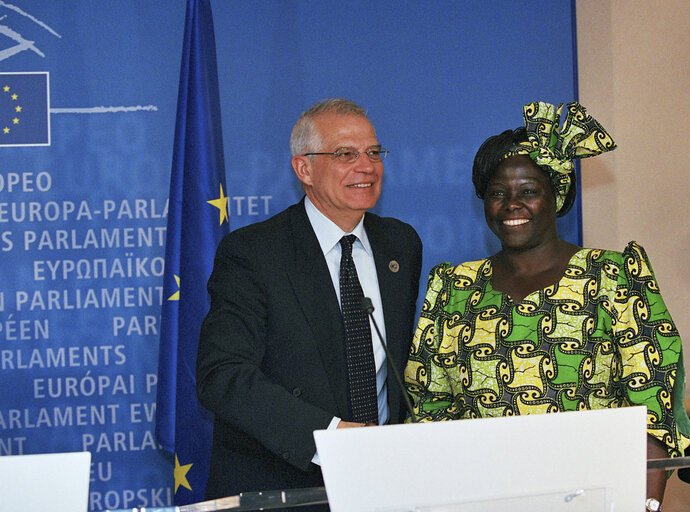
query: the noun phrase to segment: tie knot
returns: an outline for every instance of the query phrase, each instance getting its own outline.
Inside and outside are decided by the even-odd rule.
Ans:
[[[340,240],[342,250],[342,254],[347,257],[350,257],[352,253],[352,248],[353,244],[357,237],[352,234],[343,236]]]

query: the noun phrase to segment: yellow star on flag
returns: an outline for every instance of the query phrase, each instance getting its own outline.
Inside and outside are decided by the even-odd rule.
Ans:
[[[20,106],[16,106],[15,109],[16,112],[19,113],[22,111],[22,107]]]
[[[179,301],[180,295],[180,289],[179,291],[180,285],[180,277],[174,274],[174,278],[177,284],[178,290],[172,295],[167,299],[172,301],[176,300]]]
[[[174,479],[175,485],[174,493],[177,493],[178,488],[182,486],[186,488],[191,491],[192,489],[187,479],[186,475],[190,469],[193,464],[180,465],[178,458],[176,453],[175,456]]]
[[[8,127],[4,127],[3,129],[3,133],[7,134],[8,132],[9,134],[10,130]]]
[[[19,124],[19,119],[17,118],[15,118],[11,121],[13,121],[13,124]]]
[[[11,97],[12,100],[16,101],[18,99],[18,95],[16,94],[12,94]]]
[[[228,221],[228,217],[227,208],[228,198],[224,194],[222,184],[220,186],[220,197],[206,202],[210,204],[219,209],[220,213],[220,218],[219,225],[222,225],[223,221]]]
[[[9,92],[10,88],[10,87],[6,85],[3,87],[3,91],[5,92]]]

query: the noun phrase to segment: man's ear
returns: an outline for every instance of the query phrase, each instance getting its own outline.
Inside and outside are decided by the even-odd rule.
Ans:
[[[291,163],[294,171],[300,181],[303,185],[312,186],[312,162],[310,158],[306,156],[298,155],[292,156]]]

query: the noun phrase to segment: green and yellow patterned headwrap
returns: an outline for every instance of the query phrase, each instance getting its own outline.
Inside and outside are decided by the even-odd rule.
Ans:
[[[556,108],[551,104],[543,102],[534,102],[523,106],[523,113],[528,140],[511,147],[505,158],[517,155],[528,155],[536,164],[549,171],[549,177],[554,187],[556,199],[556,212],[560,211],[574,179],[574,170],[573,159],[590,157],[617,148],[616,144],[599,122],[586,113],[586,109],[576,102],[566,104],[566,117],[561,128],[559,126],[563,103]]]

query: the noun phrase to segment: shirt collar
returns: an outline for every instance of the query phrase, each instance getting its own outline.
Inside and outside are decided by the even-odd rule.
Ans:
[[[305,197],[305,209],[320,246],[324,255],[331,251],[338,244],[343,236],[350,234],[354,234],[361,243],[368,255],[372,255],[372,250],[364,226],[364,214],[354,229],[350,232],[345,232],[316,208],[316,206],[310,201],[309,197]]]

